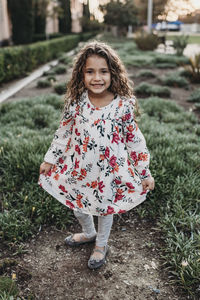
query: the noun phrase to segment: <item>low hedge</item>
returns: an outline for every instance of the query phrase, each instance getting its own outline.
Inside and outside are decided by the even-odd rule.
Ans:
[[[80,41],[90,39],[94,34],[90,33],[76,35],[70,35],[63,37],[50,40],[22,46],[7,47],[0,50],[0,82],[7,82],[14,79],[24,76],[33,70],[38,66],[58,57],[61,52],[71,51],[70,50],[77,46]]]

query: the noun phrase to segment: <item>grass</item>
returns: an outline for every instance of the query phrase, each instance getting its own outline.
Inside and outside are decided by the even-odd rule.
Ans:
[[[189,88],[189,82],[186,78],[179,75],[179,72],[171,72],[173,73],[169,73],[162,78],[161,77],[161,82],[165,85],[175,87],[181,87],[187,89]]]
[[[163,87],[159,85],[155,85],[144,82],[141,82],[135,89],[135,91],[136,95],[146,97],[153,96],[157,96],[170,97],[171,93],[170,89],[166,87]]]

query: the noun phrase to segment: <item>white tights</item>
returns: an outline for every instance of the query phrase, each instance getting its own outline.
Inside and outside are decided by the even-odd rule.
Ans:
[[[98,217],[98,231],[97,233],[94,225],[93,216],[88,214],[81,213],[77,211],[74,211],[74,214],[82,227],[82,230],[86,238],[91,238],[95,236],[96,234],[96,246],[103,247],[107,245],[108,240],[110,233],[113,221],[113,215],[99,216]]]

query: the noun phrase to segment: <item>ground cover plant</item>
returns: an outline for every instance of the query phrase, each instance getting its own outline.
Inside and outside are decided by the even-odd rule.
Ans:
[[[136,209],[141,218],[153,219],[157,224],[157,229],[163,239],[163,245],[161,254],[164,260],[166,269],[169,273],[172,281],[185,289],[191,297],[199,297],[199,291],[200,263],[199,259],[200,207],[200,191],[198,187],[200,159],[200,127],[195,116],[191,113],[186,112],[172,101],[156,97],[151,97],[139,100],[143,113],[139,125],[145,135],[151,154],[151,170],[156,182],[156,189],[144,204]],[[16,247],[20,243],[40,231],[43,226],[53,224],[58,228],[64,228],[72,220],[71,213],[46,193],[37,185],[38,171],[39,166],[48,147],[59,121],[62,102],[61,98],[54,94],[21,100],[14,103],[8,103],[0,107],[0,184],[2,188],[0,195],[2,202],[0,209],[0,241],[10,247]],[[140,53],[132,41],[115,43],[111,40],[114,46],[119,51],[122,58],[126,57],[131,58],[131,54],[135,54],[135,62],[137,62],[137,54],[145,55],[147,67],[152,69],[156,67],[154,60],[157,56],[157,62],[162,64],[169,63],[172,56],[150,52]],[[158,80],[153,77],[149,80]],[[173,60],[174,66],[178,65]]]

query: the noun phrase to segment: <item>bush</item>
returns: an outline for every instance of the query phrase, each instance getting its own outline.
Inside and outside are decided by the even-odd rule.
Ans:
[[[172,45],[173,47],[176,51],[176,55],[181,56],[183,55],[184,50],[186,47],[188,43],[189,36],[182,35],[180,36],[175,36],[173,41],[173,45]]]
[[[37,87],[42,88],[50,87],[51,86],[51,82],[48,80],[39,80],[37,83]]]
[[[169,89],[166,87],[162,87],[157,85],[153,85],[148,83],[140,83],[138,87],[135,88],[135,93],[139,96],[147,97],[152,96],[157,96],[170,97],[171,93]]]
[[[80,40],[88,38],[95,34],[89,34],[91,35],[86,34],[74,35],[70,35],[42,42],[31,44],[25,46],[21,46],[9,47],[0,49],[0,82],[6,82],[10,80],[18,78],[23,76],[34,69],[38,66],[47,62],[59,56],[59,53],[65,52],[70,50],[76,47]]]
[[[137,76],[137,77],[148,78],[155,78],[158,76],[151,71],[149,70],[143,70],[141,71],[140,71],[138,75]]]
[[[168,74],[163,78],[161,80],[164,85],[175,87],[185,87],[183,88],[188,89],[189,85],[189,84],[188,80],[183,77],[181,77],[177,72],[173,72],[175,73]]]
[[[67,86],[65,82],[61,83],[59,83],[54,86],[54,88],[55,92],[59,95],[64,95],[66,92]]]
[[[184,57],[175,56],[177,55],[168,54],[162,55],[164,54],[160,55],[162,54],[156,54],[156,55],[153,60],[153,63],[157,65],[158,64],[170,64],[178,66],[180,65],[187,64],[189,62],[189,58],[182,56]]]
[[[196,83],[200,83],[200,52],[198,55],[197,53],[194,57],[190,57],[189,62],[187,65],[184,65],[185,71],[190,74],[190,76],[189,78],[191,82]]]
[[[159,44],[159,40],[158,36],[154,34],[150,34],[143,32],[142,33],[138,33],[134,39],[135,43],[136,43],[138,48],[144,51],[151,50],[155,50]]]
[[[62,74],[66,73],[66,66],[64,65],[59,65],[55,67],[51,70],[53,71],[57,74]]]
[[[200,88],[198,89],[197,89],[193,92],[192,92],[187,101],[189,102],[193,102],[200,103]]]

